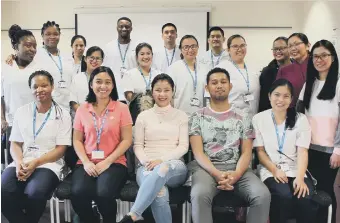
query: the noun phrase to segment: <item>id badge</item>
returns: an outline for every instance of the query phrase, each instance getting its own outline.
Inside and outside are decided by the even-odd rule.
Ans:
[[[288,172],[290,169],[288,164],[286,163],[280,163],[276,165],[278,166],[277,167],[281,170],[285,172]]]
[[[29,153],[31,153],[34,158],[38,158],[39,156],[39,146],[35,144],[33,144],[29,146],[28,145],[27,149]]]
[[[104,151],[100,150],[93,150],[92,153],[92,157],[90,158],[95,159],[104,159]]]
[[[58,88],[66,88],[66,82],[63,80],[62,80],[58,82]]]
[[[197,98],[193,97],[192,99],[191,97],[190,105],[193,106],[199,107],[200,105],[200,100]]]
[[[254,95],[252,94],[245,94],[247,95],[243,95],[245,96],[243,97],[245,102],[249,102],[254,100]]]
[[[127,68],[126,67],[122,67],[120,68],[121,78],[123,78],[123,77],[127,71]]]

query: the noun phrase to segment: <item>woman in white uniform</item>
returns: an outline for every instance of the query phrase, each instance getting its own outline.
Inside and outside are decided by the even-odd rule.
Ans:
[[[86,38],[81,35],[76,35],[72,37],[71,42],[72,54],[72,58],[69,59],[73,66],[73,70],[74,74],[76,74],[87,71],[86,70],[86,63],[84,53],[86,45]]]
[[[151,45],[147,43],[139,43],[136,48],[136,56],[138,67],[130,70],[123,76],[123,81],[124,93],[127,101],[131,101],[134,95],[140,93],[145,93],[146,91],[151,89],[151,83],[153,79],[156,75],[160,74],[160,71],[156,70],[152,67],[153,53]]]
[[[35,71],[39,69],[37,65],[33,60],[36,54],[36,47],[37,45],[36,40],[31,31],[23,30],[18,25],[12,25],[9,31],[12,47],[15,51],[16,56],[12,62],[11,66],[7,64],[2,64],[1,74],[1,100],[2,104],[1,109],[1,126],[2,132],[6,132],[6,148],[8,152],[10,147],[9,139],[15,113],[18,108],[34,100],[30,90],[27,84],[29,76]],[[4,164],[12,161],[10,156],[8,156],[9,161]]]
[[[247,45],[245,39],[241,35],[235,34],[230,37],[227,41],[227,45],[228,51],[230,55],[231,61],[223,61],[217,66],[225,69],[229,72],[231,81],[233,88],[229,95],[229,102],[233,104],[237,107],[241,109],[247,109],[253,115],[257,113],[258,109],[260,88],[258,75],[246,65],[245,61],[245,57],[247,53]]]
[[[254,147],[257,147],[257,152],[260,163],[259,168],[260,178],[268,188],[272,195],[270,213],[270,222],[280,223],[284,223],[291,217],[291,213],[295,210],[296,223],[314,223],[317,211],[317,205],[312,199],[314,192],[314,188],[312,180],[306,176],[308,161],[308,150],[311,140],[311,129],[307,117],[303,114],[295,112],[295,109],[290,107],[294,93],[292,84],[285,79],[278,79],[272,85],[268,95],[272,108],[259,113],[253,117],[253,125],[256,135],[254,142]]]
[[[181,51],[181,60],[177,61],[171,65],[168,69],[168,73],[174,81],[176,87],[175,91],[174,100],[174,107],[181,110],[185,112],[189,115],[197,110],[203,106],[203,102],[205,81],[209,68],[204,65],[199,63],[197,56],[199,47],[197,39],[192,35],[184,35],[180,41],[179,47]]]
[[[68,145],[71,145],[71,118],[67,111],[59,107],[57,103],[53,101],[51,94],[54,87],[54,81],[51,75],[45,71],[41,70],[33,73],[29,78],[28,82],[35,100],[35,101],[20,107],[16,112],[14,118],[12,131],[10,139],[11,143],[11,152],[14,162],[9,165],[2,174],[1,181],[2,214],[7,218],[9,222],[22,223],[27,222],[34,223],[38,223],[45,209],[47,200],[50,199],[52,194],[59,182],[60,173],[64,163],[62,159]]]
[[[102,65],[104,57],[104,53],[102,49],[96,46],[92,46],[94,47],[91,47],[87,50],[85,59],[86,63],[86,71],[84,72],[78,73],[73,77],[72,82],[71,88],[70,105],[72,109],[75,113],[80,104],[84,103],[89,92],[88,90],[89,88],[89,79],[91,74],[93,70]]]

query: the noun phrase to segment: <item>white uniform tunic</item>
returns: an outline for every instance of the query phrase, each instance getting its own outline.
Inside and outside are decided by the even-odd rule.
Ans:
[[[89,80],[86,73],[84,72],[80,72],[82,73],[78,73],[73,77],[71,87],[71,92],[70,101],[73,101],[79,104],[80,104],[84,103],[89,92],[89,86],[88,82]]]
[[[181,52],[179,48],[177,46],[173,49],[169,50],[165,48],[159,50],[154,53],[153,58],[153,67],[157,70],[161,71],[163,73],[167,73],[168,67],[175,63],[176,61],[181,60],[180,56]]]

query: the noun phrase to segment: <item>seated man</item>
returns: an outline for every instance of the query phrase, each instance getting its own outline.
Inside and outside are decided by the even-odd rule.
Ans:
[[[271,198],[270,193],[265,185],[248,169],[252,156],[252,141],[254,134],[251,122],[251,118],[228,103],[228,95],[232,87],[229,74],[226,70],[219,68],[214,68],[208,73],[206,89],[209,93],[211,97],[209,106],[203,108],[192,114],[189,123],[189,133],[191,146],[196,160],[191,162],[188,167],[192,175],[191,201],[192,205],[192,217],[194,223],[212,223],[212,202],[214,197],[221,190],[225,190],[232,191],[248,202],[250,206],[246,221],[249,223],[266,223],[268,218]]]

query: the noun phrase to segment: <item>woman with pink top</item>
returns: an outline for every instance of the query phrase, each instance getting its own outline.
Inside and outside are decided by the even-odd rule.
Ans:
[[[318,182],[317,188],[326,192],[332,197],[333,204],[333,212],[332,223],[340,222],[335,220],[336,206],[336,200],[333,187],[340,162],[340,125],[339,121],[340,99],[340,81],[338,76],[339,72],[339,67],[338,56],[332,43],[326,40],[320,40],[313,45],[311,52],[311,56],[308,63],[307,74],[307,80],[300,94],[298,105],[298,110],[303,112],[307,115],[312,131],[311,145],[309,151],[309,162],[308,169]],[[323,210],[316,222],[326,222],[327,214],[327,210]]]
[[[136,120],[134,138],[134,152],[140,163],[137,172],[137,182],[140,187],[134,204],[131,210],[119,223],[131,223],[140,220],[143,212],[151,205],[152,212],[156,223],[171,223],[172,219],[169,201],[169,196],[168,187],[176,187],[181,185],[187,180],[187,169],[182,157],[188,150],[188,118],[185,112],[179,110],[172,107],[170,103],[174,93],[174,83],[170,76],[166,74],[158,74],[151,83],[151,90],[155,103],[154,108],[141,112]]]

